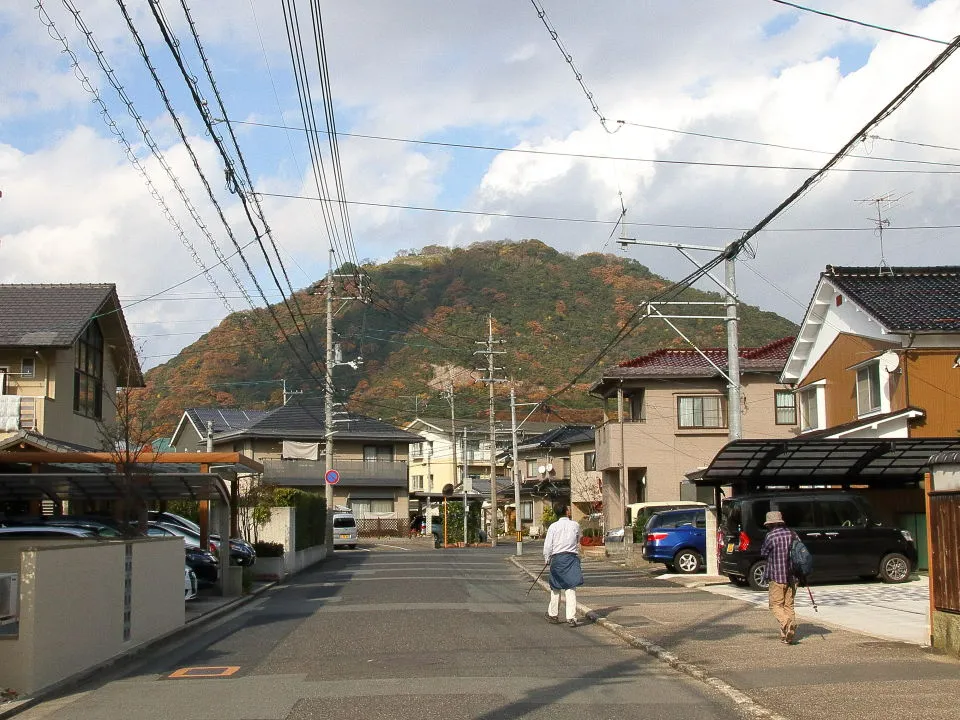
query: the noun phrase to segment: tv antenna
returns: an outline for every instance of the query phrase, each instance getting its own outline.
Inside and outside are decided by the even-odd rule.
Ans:
[[[899,195],[892,191],[871,198],[859,200],[857,202],[876,206],[877,214],[876,218],[866,218],[875,224],[875,230],[880,246],[880,252],[879,275],[893,274],[892,269],[886,261],[883,244],[883,229],[891,226],[889,218],[883,216],[883,212],[895,206],[911,193]]]

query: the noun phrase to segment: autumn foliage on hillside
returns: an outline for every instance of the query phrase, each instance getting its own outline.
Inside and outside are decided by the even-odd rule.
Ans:
[[[431,246],[420,253],[407,251],[389,263],[364,265],[366,302],[339,304],[333,327],[345,361],[362,357],[360,368],[335,367],[336,402],[345,402],[352,410],[396,422],[419,415],[449,416],[450,407],[443,395],[453,388],[458,417],[484,417],[487,409],[486,356],[476,352],[484,350],[490,316],[496,341],[495,377],[514,379],[518,402],[536,402],[549,397],[549,413],[553,421],[590,422],[598,419],[598,401],[587,392],[605,366],[664,347],[681,347],[685,344],[663,321],[644,321],[601,356],[601,351],[636,314],[639,305],[671,284],[635,261],[612,255],[593,253],[576,256],[561,253],[538,241],[478,243],[467,248],[447,249]],[[324,370],[325,306],[322,291],[297,293],[298,324],[281,304],[275,307],[283,332],[265,309],[233,314],[171,361],[150,371],[136,401],[171,431],[186,407],[213,406],[265,409],[281,405],[284,384],[307,395],[320,395]],[[758,346],[796,332],[796,325],[774,314],[741,306],[741,346]],[[720,320],[680,320],[681,330],[697,343],[710,347],[725,346],[725,327]],[[509,418],[507,385],[497,384],[498,412]],[[719,300],[719,294],[687,290],[682,297],[694,301]]]

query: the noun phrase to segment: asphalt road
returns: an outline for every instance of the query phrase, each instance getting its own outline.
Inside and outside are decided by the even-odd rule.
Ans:
[[[410,550],[365,545],[355,551],[338,551],[332,559],[268,591],[233,614],[198,629],[187,638],[154,649],[84,687],[31,708],[18,716],[24,720],[297,720],[311,718],[359,719],[546,718],[553,720],[623,718],[706,720],[739,718],[732,701],[629,646],[598,626],[549,625],[543,618],[547,597],[538,587],[526,595],[531,580],[505,559],[514,545],[494,549]],[[587,582],[601,586],[606,578],[599,574]]]

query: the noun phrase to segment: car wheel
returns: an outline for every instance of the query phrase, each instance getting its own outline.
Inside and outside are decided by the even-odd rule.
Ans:
[[[879,575],[882,581],[889,583],[900,583],[905,582],[909,579],[911,570],[910,561],[903,555],[899,553],[890,553],[883,557],[880,563]]]
[[[703,561],[700,555],[695,551],[689,549],[685,549],[677,553],[674,558],[674,563],[678,572],[685,574],[692,574],[698,572],[703,566]]]
[[[747,583],[751,589],[758,591],[764,591],[768,589],[769,584],[768,580],[763,577],[766,569],[766,561],[758,561],[751,566],[747,576]]]

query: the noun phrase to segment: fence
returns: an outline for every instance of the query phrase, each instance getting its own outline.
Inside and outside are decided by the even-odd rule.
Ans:
[[[401,518],[356,518],[358,537],[406,537],[409,532],[409,521]]]
[[[931,534],[930,543],[933,550],[932,567],[930,568],[931,590],[934,606],[939,610],[954,613],[960,613],[960,562],[955,551],[960,545],[960,493],[954,492],[939,493],[930,492],[930,518]]]

